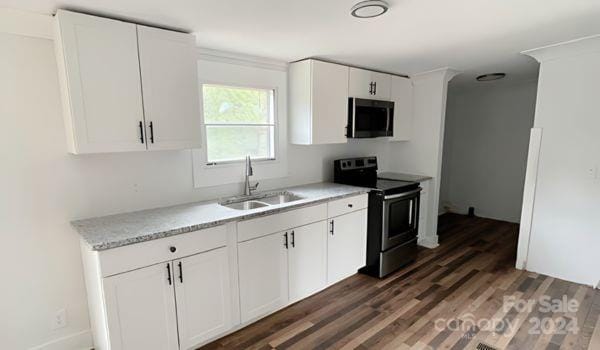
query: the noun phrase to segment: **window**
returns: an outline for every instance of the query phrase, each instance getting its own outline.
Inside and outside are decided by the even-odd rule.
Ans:
[[[248,155],[253,159],[261,160],[275,159],[275,141],[274,90],[244,87],[238,87],[208,84],[203,84],[202,88],[206,142],[207,164],[212,165],[220,163],[242,161]]]

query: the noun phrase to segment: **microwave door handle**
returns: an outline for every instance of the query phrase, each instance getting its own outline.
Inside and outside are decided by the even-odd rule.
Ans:
[[[357,102],[355,97],[352,101],[352,127],[350,131],[352,136],[352,138],[356,137],[356,106]]]
[[[389,132],[390,130],[390,109],[388,108],[386,108],[387,121],[386,122],[386,130],[384,131]]]

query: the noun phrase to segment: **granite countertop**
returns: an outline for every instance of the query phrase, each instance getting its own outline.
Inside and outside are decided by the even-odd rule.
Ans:
[[[421,182],[426,181],[432,179],[432,177],[424,175],[418,175],[401,173],[389,172],[380,172],[382,173],[378,173],[378,178],[385,179],[405,181],[414,182]]]
[[[283,191],[289,192],[303,198],[296,201],[248,210],[237,210],[218,205],[219,202],[230,199],[206,201],[107,216],[74,221],[71,223],[91,250],[104,250],[151,240],[162,238],[215,226],[234,221],[239,221],[261,216],[273,214],[305,206],[369,192],[369,188],[359,187],[330,183],[319,183],[256,193],[252,198]]]

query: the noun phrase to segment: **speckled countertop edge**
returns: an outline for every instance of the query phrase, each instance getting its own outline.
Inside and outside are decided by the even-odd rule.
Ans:
[[[369,192],[369,188],[359,187],[329,183],[319,183],[267,191],[267,193],[286,191],[303,197],[303,199],[288,203],[248,210],[237,210],[224,207],[218,204],[222,200],[212,200],[133,212],[73,221],[72,225],[90,250],[100,251],[177,235],[217,226],[230,222],[241,221],[283,212]]]

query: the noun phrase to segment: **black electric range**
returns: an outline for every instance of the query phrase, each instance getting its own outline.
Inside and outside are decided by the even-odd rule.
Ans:
[[[367,257],[366,266],[359,271],[364,273],[381,278],[393,272],[414,260],[417,254],[417,241],[420,195],[421,189],[418,182],[413,182],[378,178],[377,173],[378,166],[376,157],[339,159],[334,161],[334,182],[351,185],[371,188],[369,196],[367,242]]]

